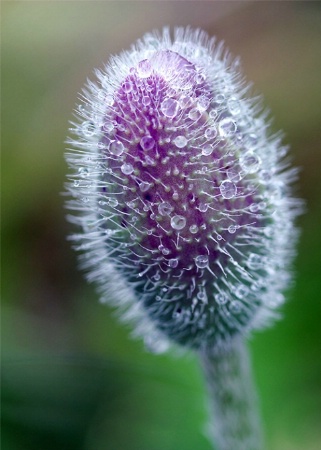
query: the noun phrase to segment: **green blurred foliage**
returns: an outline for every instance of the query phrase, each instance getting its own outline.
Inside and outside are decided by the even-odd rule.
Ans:
[[[262,93],[275,118],[273,129],[283,128],[296,164],[302,168],[299,195],[306,199],[307,212],[300,222],[302,233],[296,265],[296,281],[284,310],[284,320],[271,329],[257,335],[251,342],[255,372],[260,393],[268,445],[271,450],[321,449],[321,369],[320,350],[321,284],[320,181],[321,96],[321,10],[319,2],[140,2],[134,1],[2,2],[1,34],[2,96],[2,304],[2,442],[3,450],[137,450],[205,450],[211,448],[201,431],[206,417],[205,394],[196,356],[192,355],[177,358],[173,355],[157,356],[146,353],[141,343],[129,339],[130,331],[119,324],[109,309],[99,304],[93,287],[86,285],[77,269],[76,257],[65,238],[72,230],[65,220],[63,186],[67,169],[63,158],[64,144],[77,95],[94,67],[101,67],[111,54],[126,48],[146,31],[168,24],[200,26],[225,41],[235,55],[241,55],[246,76],[255,82],[255,89]]]

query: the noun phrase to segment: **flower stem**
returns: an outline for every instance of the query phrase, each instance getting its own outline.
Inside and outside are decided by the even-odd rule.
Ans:
[[[209,407],[212,418],[209,427],[209,435],[216,450],[263,450],[260,421],[255,391],[252,380],[250,361],[246,344],[244,339],[235,341],[229,349],[221,352],[205,351],[201,352],[201,358],[209,393]]]

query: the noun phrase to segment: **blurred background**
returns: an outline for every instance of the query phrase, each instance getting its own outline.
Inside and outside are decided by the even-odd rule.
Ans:
[[[64,143],[78,94],[87,77],[93,78],[93,68],[102,66],[109,56],[127,48],[147,31],[167,25],[189,25],[202,28],[224,41],[234,55],[240,55],[246,77],[254,82],[256,92],[262,93],[274,117],[273,130],[284,129],[295,165],[302,167],[297,194],[306,200],[307,212],[300,220],[302,235],[295,267],[296,281],[283,310],[284,319],[271,329],[258,334],[251,341],[254,371],[260,396],[268,450],[316,450],[321,448],[321,234],[320,230],[321,166],[321,2],[173,1],[42,1],[2,2],[2,273],[2,446],[6,450],[211,450],[202,430],[206,418],[205,395],[202,377],[195,357],[189,354],[178,359],[172,355],[159,356],[147,353],[141,343],[130,339],[130,331],[118,323],[110,309],[100,304],[93,286],[87,285],[77,267],[77,259],[65,237],[73,230],[65,220],[62,192],[67,169],[64,160]]]

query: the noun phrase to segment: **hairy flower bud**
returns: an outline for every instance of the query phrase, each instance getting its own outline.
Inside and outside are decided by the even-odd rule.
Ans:
[[[193,348],[225,348],[234,337],[266,324],[283,301],[282,292],[289,282],[289,268],[297,235],[293,222],[301,204],[291,197],[289,185],[296,173],[284,159],[288,149],[281,143],[281,134],[270,135],[265,117],[255,101],[248,98],[248,88],[241,77],[238,59],[233,61],[223,47],[201,31],[178,28],[172,41],[166,28],[162,35],[148,34],[129,51],[111,59],[103,71],[96,71],[98,81],[88,83],[77,111],[77,122],[72,130],[75,136],[70,142],[73,148],[67,155],[67,161],[72,171],[68,188],[73,198],[69,203],[69,208],[78,212],[72,220],[83,229],[74,239],[80,241],[83,262],[89,273],[88,278],[97,282],[104,300],[120,306],[125,319],[136,322],[136,332],[158,351],[166,349],[166,338]]]

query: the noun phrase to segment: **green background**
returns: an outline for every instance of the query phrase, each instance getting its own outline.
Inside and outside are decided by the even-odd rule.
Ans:
[[[273,130],[283,129],[295,163],[301,170],[298,194],[306,200],[307,212],[299,221],[302,232],[295,268],[297,281],[289,292],[283,320],[270,329],[254,336],[251,342],[254,370],[260,396],[268,450],[316,450],[321,448],[321,326],[321,234],[320,230],[321,162],[321,2],[238,2],[196,1],[60,2],[2,2],[1,34],[2,102],[2,445],[4,450],[207,450],[211,448],[203,433],[206,416],[206,395],[196,357],[190,354],[180,357],[173,355],[158,356],[147,353],[140,342],[130,339],[130,330],[120,325],[109,308],[100,304],[94,287],[86,284],[77,268],[77,259],[66,239],[72,228],[65,220],[63,185],[67,170],[63,156],[69,121],[79,92],[87,77],[93,78],[93,68],[102,66],[109,56],[127,48],[144,33],[167,24],[200,26],[226,43],[234,55],[240,55],[247,78],[254,81],[256,92],[262,92],[274,115]]]

